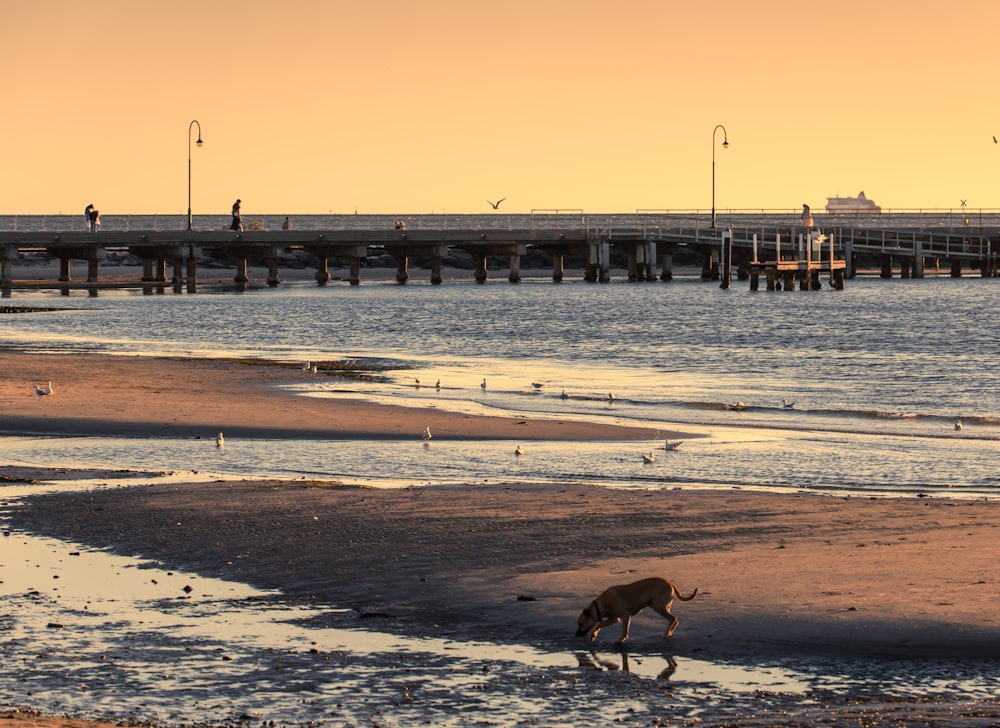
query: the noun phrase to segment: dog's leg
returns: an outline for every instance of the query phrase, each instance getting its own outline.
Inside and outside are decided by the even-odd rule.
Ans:
[[[668,620],[669,626],[664,636],[669,638],[672,635],[678,624],[678,620],[670,611],[671,603],[669,602],[661,606],[654,606],[654,610]]]
[[[615,642],[618,644],[622,644],[626,642],[628,638],[629,631],[631,619],[631,615],[627,615],[621,619],[622,625],[622,632],[620,638]]]
[[[591,642],[595,641],[601,629],[616,623],[620,620],[615,617],[609,617],[597,623],[593,628],[590,638]]]

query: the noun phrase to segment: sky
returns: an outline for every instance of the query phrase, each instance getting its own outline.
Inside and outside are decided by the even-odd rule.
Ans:
[[[467,0],[177,0],[155,3],[132,0],[0,0],[0,80],[4,98],[0,129],[6,144],[0,174],[0,214],[80,214],[89,202],[106,214],[186,214],[190,149],[193,214],[226,214],[239,196],[244,214],[360,213],[364,214],[485,213],[502,197],[501,213],[580,209],[586,213],[711,209],[713,193],[718,210],[821,210],[830,196],[865,194],[886,209],[1000,208],[1000,82],[1000,2],[972,0],[957,4],[919,0],[712,0],[506,0],[502,3]],[[198,120],[204,145],[194,146]]]

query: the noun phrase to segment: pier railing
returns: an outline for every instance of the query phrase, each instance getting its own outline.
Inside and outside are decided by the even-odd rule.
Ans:
[[[288,216],[293,228],[299,230],[373,230],[392,229],[400,220],[410,229],[461,229],[484,228],[507,229],[604,229],[629,227],[652,231],[658,228],[690,227],[711,228],[711,211],[701,209],[642,209],[625,213],[588,213],[581,209],[564,208],[546,209],[539,208],[523,214],[495,213],[491,214],[431,213],[409,214],[305,214]],[[883,209],[879,214],[857,213],[831,214],[813,211],[814,224],[821,229],[838,227],[897,228],[905,229],[966,228],[977,230],[1000,228],[1000,208],[918,208],[914,209]],[[186,229],[187,215],[101,213],[101,230],[111,232],[154,231],[172,232]],[[0,232],[85,232],[88,226],[82,215],[0,215]],[[717,229],[733,226],[799,226],[801,209],[737,209],[716,210]],[[247,214],[243,217],[245,230],[281,230],[286,218],[284,214]],[[193,215],[194,229],[201,231],[227,231],[231,221],[230,215]]]

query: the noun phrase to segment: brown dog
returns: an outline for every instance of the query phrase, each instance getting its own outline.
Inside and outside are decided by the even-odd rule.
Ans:
[[[697,588],[687,597],[682,595],[672,582],[662,578],[655,577],[640,580],[630,584],[609,587],[588,605],[579,616],[576,636],[583,637],[590,633],[590,641],[594,641],[602,628],[618,622],[622,622],[622,635],[616,642],[620,645],[627,640],[632,616],[648,606],[668,620],[669,624],[665,637],[670,637],[678,624],[678,619],[669,611],[675,596],[682,601],[691,601],[697,594]]]

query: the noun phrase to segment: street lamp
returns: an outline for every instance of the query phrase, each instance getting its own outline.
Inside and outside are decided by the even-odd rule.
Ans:
[[[196,144],[200,148],[204,143],[201,138],[201,132],[200,123],[196,120],[192,120],[189,126],[188,143],[189,141],[188,158],[188,200],[187,223],[187,227],[188,233],[192,231],[191,189],[191,132],[193,127],[197,124],[198,130],[198,136]]]
[[[728,148],[728,141],[726,129],[723,125],[719,124],[713,129],[712,148],[712,228],[716,229],[715,191],[715,148],[716,132],[721,128],[724,135],[723,148]]]

